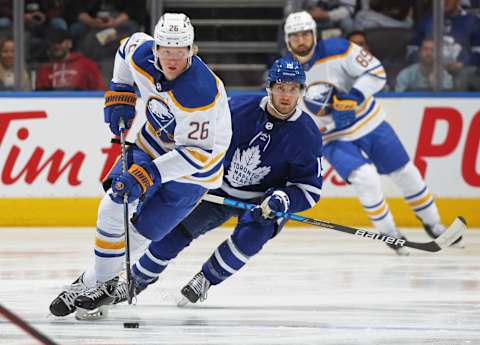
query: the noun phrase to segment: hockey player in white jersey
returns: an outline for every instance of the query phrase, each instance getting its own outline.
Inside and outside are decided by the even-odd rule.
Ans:
[[[152,244],[159,241],[173,229],[195,206],[208,189],[220,187],[222,183],[224,158],[231,139],[231,118],[225,90],[223,84],[198,57],[192,54],[194,31],[188,17],[183,14],[165,13],[155,27],[154,37],[141,33],[134,34],[122,42],[117,52],[110,89],[105,95],[105,120],[114,134],[119,134],[120,118],[130,127],[135,114],[136,95],[134,89],[134,84],[146,106],[146,122],[138,133],[134,145],[127,150],[128,172],[122,173],[119,161],[108,176],[111,185],[101,202],[98,213],[95,247],[95,266],[89,269],[51,303],[50,310],[56,317],[71,314],[77,307],[92,310],[102,305],[114,303],[125,296],[125,289],[117,290],[118,275],[124,268],[125,249],[123,215],[123,195],[128,194],[130,209],[135,212],[131,222],[133,230],[131,234],[132,251],[141,248],[150,240]]]
[[[323,133],[324,155],[340,176],[354,188],[367,215],[379,232],[399,238],[403,236],[397,229],[382,190],[379,174],[386,175],[397,185],[407,202],[422,222],[426,231],[431,237],[436,238],[446,230],[442,223],[435,203],[417,168],[413,165],[406,151],[393,129],[385,120],[385,113],[373,96],[385,86],[386,75],[382,64],[368,52],[345,39],[337,38],[316,41],[316,23],[308,12],[303,11],[290,14],[285,23],[285,40],[289,50],[288,57],[298,60],[305,68],[307,80],[307,90],[304,99],[304,109],[315,121]],[[407,248],[390,246],[400,255],[408,255]]]
[[[170,263],[181,251],[202,234],[215,229],[234,216],[239,218],[233,234],[219,246],[194,277],[182,290],[186,303],[204,300],[211,285],[218,285],[248,263],[249,259],[258,253],[266,243],[279,233],[285,222],[271,216],[271,211],[299,212],[314,206],[320,199],[322,183],[321,165],[322,149],[322,140],[311,118],[299,108],[298,104],[304,89],[305,75],[302,66],[296,61],[281,59],[275,61],[268,73],[267,96],[233,96],[229,102],[232,115],[233,137],[226,154],[224,166],[226,171],[221,188],[209,192],[216,195],[240,199],[258,205],[252,212],[203,201],[173,230],[160,241],[150,243],[147,252],[132,266],[132,275],[137,291],[141,291],[154,282]]]

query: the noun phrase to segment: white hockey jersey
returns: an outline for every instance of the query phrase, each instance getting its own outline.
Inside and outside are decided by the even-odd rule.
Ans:
[[[347,93],[354,87],[365,96],[365,101],[357,106],[355,122],[340,130],[332,129],[324,133],[323,139],[325,144],[332,140],[338,140],[353,141],[372,131],[384,120],[385,114],[372,95],[381,90],[386,82],[386,75],[383,67],[377,59],[360,47],[345,39],[333,38],[318,41],[312,58],[303,65],[306,75],[307,89],[316,83],[325,83],[333,85],[340,92]],[[328,113],[320,116],[309,110],[304,103],[303,108],[314,120],[319,128],[324,128],[333,122],[332,118]],[[292,59],[290,52],[287,56]]]
[[[231,118],[225,89],[222,82],[197,56],[193,56],[191,66],[173,81],[166,80],[161,72],[155,65],[152,47],[154,42],[152,37],[143,33],[136,33],[123,41],[116,54],[112,85],[119,83],[138,86],[141,98],[146,105],[146,122],[138,133],[135,144],[150,156],[160,172],[163,183],[172,181],[197,184],[209,189],[218,188],[222,184],[224,156],[231,140]]]

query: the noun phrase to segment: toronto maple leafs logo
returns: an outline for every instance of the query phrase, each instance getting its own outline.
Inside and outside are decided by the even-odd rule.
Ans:
[[[246,148],[242,153],[238,147],[232,159],[226,178],[233,187],[238,187],[259,184],[262,180],[270,171],[272,167],[266,166],[260,167],[261,162],[260,157],[260,151],[259,146]]]

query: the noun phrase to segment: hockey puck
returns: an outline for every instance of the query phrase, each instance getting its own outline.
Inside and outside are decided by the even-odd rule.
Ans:
[[[124,328],[139,328],[139,323],[137,322],[124,322],[123,325]]]

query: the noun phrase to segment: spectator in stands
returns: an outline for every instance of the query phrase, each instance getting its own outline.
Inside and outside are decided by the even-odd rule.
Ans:
[[[11,37],[7,37],[0,41],[0,90],[4,91],[7,90],[14,90],[15,86],[14,63],[14,43]],[[25,69],[22,73],[23,85],[22,85],[24,90],[28,90],[30,88],[30,84],[27,71]]]
[[[397,77],[395,88],[395,91],[399,92],[408,91],[433,91],[434,89],[433,61],[434,57],[434,43],[431,38],[427,38],[422,43],[419,53],[419,62],[409,66],[402,70]],[[453,80],[450,74],[446,70],[442,70],[442,85],[441,89],[449,91],[453,89]]]
[[[3,30],[10,29],[12,24],[12,19],[13,5],[12,0],[0,0],[0,30]]]
[[[65,4],[63,0],[26,0],[25,5],[25,16],[24,14],[26,28],[35,31],[40,30],[41,35],[45,33],[46,28],[55,28],[67,30],[67,24],[63,17]]]
[[[25,0],[25,11],[24,18],[27,31],[28,30],[32,30],[37,33],[40,30],[42,35],[45,27],[67,29],[67,23],[63,18],[65,5],[63,0]],[[10,29],[12,25],[13,7],[13,0],[0,0],[0,30],[6,29]]]
[[[480,18],[474,15],[468,14],[459,6],[460,0],[444,0],[445,4],[444,8],[445,12],[444,25],[444,43],[443,56],[446,69],[454,76],[455,89],[460,90],[467,90],[470,83],[470,77],[475,76],[480,65]],[[414,36],[409,47],[408,56],[409,60],[414,62],[418,57],[418,50],[421,43],[426,37],[432,36],[433,20],[432,15],[428,14],[420,20],[419,24],[416,26]]]
[[[370,50],[365,33],[361,31],[356,30],[358,31],[353,31],[349,33],[346,37],[349,41],[354,43],[361,47],[367,51],[370,52]]]
[[[355,17],[354,26],[355,30],[365,30],[377,28],[412,28],[413,23],[410,17],[413,6],[413,0],[370,0],[368,5],[357,13]]]
[[[49,49],[50,62],[40,66],[37,72],[36,87],[37,90],[105,90],[105,85],[100,70],[96,63],[80,53],[71,52],[73,43],[68,31],[57,29],[49,33],[48,37],[50,42]]]
[[[353,28],[353,17],[355,13],[356,5],[356,0],[287,0],[284,11],[286,16],[291,13],[303,10],[306,10],[310,13],[317,23],[317,29],[321,31],[326,29],[339,28],[345,33],[351,31]]]
[[[85,40],[80,44],[80,48],[87,56],[96,57],[99,50],[104,46],[114,42],[114,46],[117,47],[120,39],[140,30],[139,22],[144,20],[146,11],[145,4],[145,0],[82,0],[71,5],[76,7],[72,9],[77,15],[77,21],[71,25],[70,31],[75,42],[79,42],[86,36]],[[110,51],[105,55],[112,55]]]

